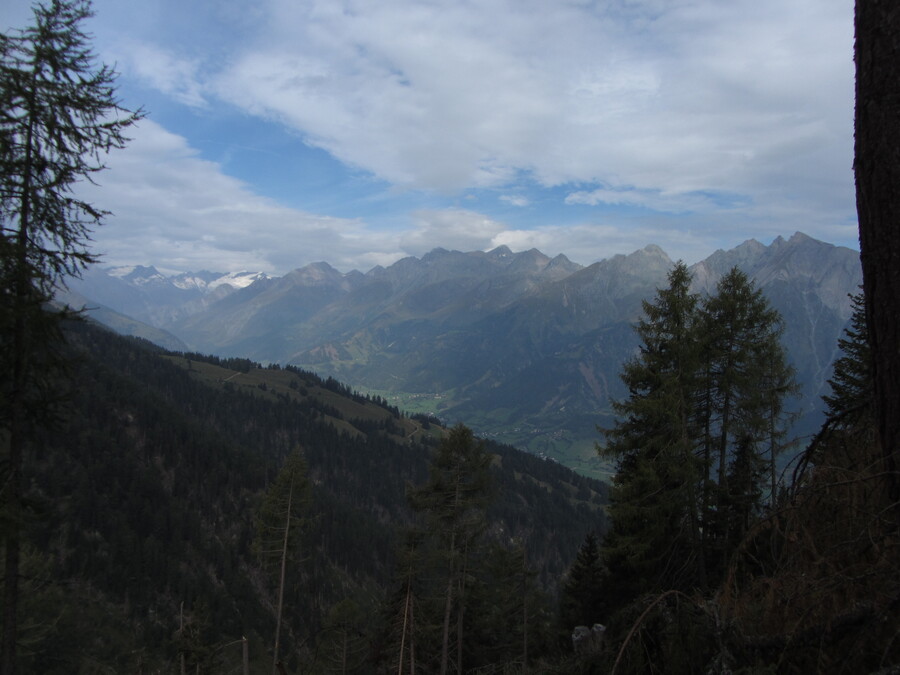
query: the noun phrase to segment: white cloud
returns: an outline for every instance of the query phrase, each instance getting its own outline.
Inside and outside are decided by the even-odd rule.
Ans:
[[[748,194],[758,202],[786,198],[786,182],[794,198],[834,200],[835,188],[846,202],[849,188],[847,168],[851,138],[852,65],[851,61],[852,11],[850,0],[737,0],[733,2],[585,3],[489,0],[472,5],[457,2],[293,0],[271,0],[272,24],[257,46],[239,55],[217,82],[219,94],[237,106],[287,123],[345,162],[397,184],[445,190],[508,184],[524,170],[546,185],[601,182],[615,189],[632,185],[652,209],[653,195],[719,191]]]
[[[530,204],[530,200],[526,197],[517,193],[516,195],[501,195],[499,199],[510,204],[517,207],[525,207]]]
[[[721,204],[716,202],[707,195],[697,193],[665,194],[657,190],[644,190],[621,188],[614,189],[600,188],[588,191],[578,191],[570,193],[565,199],[565,204],[582,204],[595,206],[600,204],[644,207],[658,212],[679,213],[688,213],[705,212],[721,209]]]
[[[131,148],[113,157],[97,201],[118,214],[96,237],[119,262],[155,262],[166,257],[170,267],[256,268],[276,272],[322,258],[343,269],[363,268],[433,248],[487,249],[500,244],[582,256],[583,263],[657,242],[674,257],[692,259],[752,235],[764,240],[799,229],[833,241],[855,238],[852,172],[852,0],[614,0],[598,3],[569,0],[480,0],[476,4],[444,0],[262,0],[251,8],[234,0],[212,3],[154,0],[134,6],[112,0],[96,0],[101,40],[131,86],[137,80],[196,112],[179,130],[208,133],[212,139],[182,139],[147,121]],[[240,122],[249,127],[255,117],[273,121],[346,164],[422,199],[403,202],[431,208],[380,217],[387,230],[360,219],[318,216],[259,196],[251,185],[224,174],[222,165],[204,160],[189,144],[209,148],[235,108],[247,114]],[[552,202],[562,205],[559,219],[532,229],[470,210],[440,208],[455,201],[436,199],[469,188],[480,199],[479,187],[532,219]],[[175,106],[165,110],[167,124],[177,117]],[[322,202],[339,203],[340,193]]]
[[[183,138],[146,119],[134,131],[131,145],[109,157],[110,170],[99,175],[99,186],[84,186],[85,196],[99,207],[114,212],[94,234],[94,250],[115,264],[153,264],[180,271],[207,269],[226,272],[247,269],[279,274],[322,259],[344,271],[355,269],[366,271],[376,265],[388,265],[406,255],[420,256],[437,246],[465,251],[488,250],[504,244],[517,251],[537,248],[551,256],[561,252],[582,265],[657,243],[673,258],[696,262],[721,247],[731,248],[742,240],[719,226],[719,212],[711,210],[704,216],[691,215],[692,227],[669,227],[654,222],[653,216],[521,229],[470,209],[420,209],[411,214],[407,225],[384,230],[363,220],[322,216],[290,208],[254,193],[249,185],[223,173],[221,165],[204,159]],[[630,191],[599,190],[577,197],[585,201],[621,199],[626,204],[636,199]],[[791,233],[774,225],[751,234],[764,242]],[[853,235],[836,225],[831,230],[834,240]]]
[[[122,49],[123,58],[118,59],[121,68],[129,70],[134,77],[144,81],[150,86],[173,98],[179,102],[191,107],[205,107],[207,103],[200,77],[201,63],[196,59],[180,57],[156,45],[131,43],[127,49]]]
[[[114,264],[157,264],[172,270],[210,269],[224,272],[247,269],[279,274],[321,259],[345,271],[389,264],[406,255],[421,256],[436,246],[466,251],[488,250],[505,243],[516,251],[536,247],[550,254],[563,252],[584,265],[612,254],[639,249],[652,240],[666,247],[674,233],[625,230],[614,226],[590,225],[517,230],[476,211],[464,209],[422,209],[411,214],[409,225],[391,230],[377,229],[360,220],[325,217],[288,208],[254,193],[248,185],[223,173],[221,165],[203,159],[183,138],[146,119],[134,131],[131,145],[109,157],[110,170],[99,176],[99,187],[84,186],[85,196],[97,206],[114,212],[94,234],[94,250]]]
[[[163,264],[172,269],[229,271],[249,269],[280,273],[314,260],[328,260],[341,267],[357,261],[357,256],[369,250],[369,242],[361,240],[365,229],[360,221],[319,216],[281,206],[274,201],[254,194],[248,185],[223,173],[219,164],[201,159],[182,137],[172,134],[150,120],[145,120],[133,131],[133,140],[126,149],[109,156],[109,170],[98,177],[100,187],[84,186],[89,200],[114,214],[94,233],[95,250],[118,264]]]
[[[503,224],[474,211],[459,209],[443,209],[441,210],[420,210],[413,214],[413,228],[399,235],[402,248],[409,254],[420,256],[439,245],[444,248],[465,251],[492,249],[491,242],[506,228]]]

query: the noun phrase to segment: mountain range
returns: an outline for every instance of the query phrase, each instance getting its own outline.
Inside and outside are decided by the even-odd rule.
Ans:
[[[551,258],[534,249],[515,253],[505,246],[484,253],[436,249],[420,258],[407,257],[389,266],[343,273],[320,261],[277,278],[245,272],[231,275],[203,272],[168,276],[151,267],[93,269],[70,284],[70,304],[86,304],[98,319],[125,333],[137,334],[170,348],[294,365],[335,378],[413,412],[434,414],[448,422],[463,421],[478,433],[558,460],[586,474],[601,475],[606,471],[593,451],[598,429],[611,421],[610,399],[626,395],[617,373],[639,346],[632,327],[643,311],[641,303],[663,286],[673,262],[657,245],[581,267],[562,255]],[[840,336],[851,313],[849,297],[862,284],[858,252],[816,240],[798,232],[788,239],[778,237],[768,246],[751,239],[728,251],[721,250],[690,267],[695,291],[707,294],[733,266],[748,274],[785,319],[784,343],[803,391],[791,405],[799,414],[795,435],[810,434],[821,422],[821,403]]]

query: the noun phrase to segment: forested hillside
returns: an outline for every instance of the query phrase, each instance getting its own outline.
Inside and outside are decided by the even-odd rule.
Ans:
[[[410,419],[379,401],[356,395],[343,385],[298,370],[262,369],[246,360],[168,354],[150,345],[83,324],[68,328],[70,348],[76,357],[70,400],[56,425],[40,430],[24,467],[28,511],[22,616],[24,672],[71,673],[81,668],[170,673],[181,655],[208,673],[240,662],[240,644],[226,645],[247,636],[253,669],[270,662],[274,614],[273,588],[253,547],[256,512],[290,452],[299,447],[308,467],[311,502],[293,581],[285,598],[284,659],[297,672],[329,672],[315,655],[334,632],[322,631],[337,610],[364,615],[365,658],[373,651],[385,595],[397,573],[396,558],[402,539],[398,528],[418,522],[406,497],[409,486],[426,483],[432,455],[445,431],[423,419]],[[543,600],[544,633],[553,624],[554,590],[587,532],[604,528],[605,487],[558,465],[496,444],[487,444],[492,487],[485,514],[485,536],[503,549],[517,545]]]

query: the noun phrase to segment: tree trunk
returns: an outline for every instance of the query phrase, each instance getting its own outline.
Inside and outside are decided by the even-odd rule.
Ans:
[[[468,571],[468,541],[463,548],[462,558],[461,573],[458,585],[457,602],[457,673],[463,674],[463,648],[464,626],[464,619],[466,595],[466,579]]]
[[[401,635],[401,639],[398,662],[398,675],[402,675],[403,668],[405,644],[410,606],[411,585],[408,583],[404,601],[404,611]]]
[[[523,582],[522,587],[523,619],[523,672],[527,675],[528,671],[528,587],[527,580],[528,576],[527,559],[527,549],[524,540],[522,543],[522,578]]]
[[[698,500],[696,493],[696,485],[694,476],[690,475],[687,484],[689,518],[690,520],[691,548],[697,558],[695,582],[703,589],[706,585],[705,552],[703,547]],[[680,390],[679,406],[680,418],[682,459],[686,466],[691,466],[693,457],[690,433],[690,410],[683,386]]]
[[[895,504],[900,504],[900,346],[900,186],[900,12],[895,2],[884,0],[856,0],[856,49],[855,178],[867,323],[873,359],[875,412],[889,495]]]
[[[184,603],[182,600],[180,606],[179,635],[182,642],[180,653],[180,675],[186,675],[186,663],[184,649],[184,624],[183,609]]]
[[[29,307],[33,301],[29,276],[28,254],[31,220],[31,204],[34,124],[36,116],[35,87],[32,83],[29,98],[29,120],[24,141],[25,149],[22,192],[20,199],[19,224],[16,239],[12,349],[13,349],[12,388],[10,397],[9,476],[1,491],[6,495],[7,518],[9,525],[5,540],[3,636],[0,648],[0,675],[16,675],[17,619],[21,536],[21,470],[24,457],[26,414],[25,397],[31,366],[28,352],[30,348],[28,314],[33,309],[42,309]]]
[[[448,671],[449,641],[450,622],[452,605],[452,592],[454,580],[452,570],[451,570],[448,580],[444,619],[443,625],[442,644],[440,675],[446,675]]]
[[[410,675],[415,675],[416,671],[415,660],[415,633],[414,596],[410,596],[410,645],[409,649],[410,657]]]
[[[444,618],[440,675],[446,675],[449,667],[449,641],[450,623],[453,598],[453,588],[457,566],[455,562],[456,550],[456,533],[455,529],[451,533],[449,549],[449,563],[447,593]],[[460,499],[460,488],[461,477],[459,469],[457,468],[455,481],[453,510],[454,514],[459,507]]]
[[[292,476],[288,498],[287,511],[283,544],[277,605],[277,610],[272,673],[277,675],[279,659],[279,647],[283,605],[283,600],[286,570],[286,565],[292,509],[292,501],[294,481]]]

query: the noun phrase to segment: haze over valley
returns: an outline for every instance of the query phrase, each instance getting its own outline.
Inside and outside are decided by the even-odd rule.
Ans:
[[[299,366],[381,397],[409,412],[432,414],[447,422],[464,422],[478,433],[561,462],[591,476],[605,477],[609,470],[596,456],[597,427],[611,424],[610,399],[627,395],[619,378],[622,363],[638,349],[632,325],[641,315],[641,304],[663,284],[674,262],[660,247],[651,245],[583,267],[562,255],[551,258],[534,249],[515,253],[505,246],[484,253],[436,249],[421,258],[407,257],[389,266],[342,273],[326,262],[307,265],[278,278],[251,272],[225,274],[205,271],[166,275],[151,266],[92,270],[70,284],[73,302],[84,301],[96,318],[127,334],[138,334],[169,348]],[[821,402],[839,338],[851,313],[849,295],[857,292],[861,279],[858,252],[797,234],[765,244],[752,240],[716,253],[690,267],[695,291],[705,294],[734,266],[749,274],[786,321],[783,341],[801,384],[801,395],[789,406],[799,414],[793,433],[799,437],[812,433],[821,422]]]

